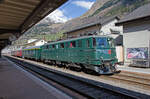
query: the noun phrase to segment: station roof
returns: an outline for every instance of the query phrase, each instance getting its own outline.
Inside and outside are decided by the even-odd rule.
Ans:
[[[17,38],[34,25],[42,19],[47,15],[53,11],[67,1],[68,0],[0,0],[0,48],[6,45],[7,42],[5,42],[13,36],[11,35],[15,35]]]
[[[122,25],[128,22],[133,22],[137,20],[142,20],[140,19],[144,20],[142,19],[148,19],[149,21],[150,15],[150,3],[148,4],[147,4],[138,8],[129,14],[127,15],[123,18],[117,23],[115,24],[118,25]]]

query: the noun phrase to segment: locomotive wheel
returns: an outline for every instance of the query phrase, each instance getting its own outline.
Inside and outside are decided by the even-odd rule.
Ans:
[[[64,67],[62,66],[64,65],[58,64],[56,65],[60,68]]]
[[[91,74],[93,72],[89,69],[85,68],[83,71],[88,74]]]
[[[88,74],[95,75],[96,76],[100,76],[100,74],[93,70],[88,69],[84,68],[83,71],[84,72]]]
[[[43,60],[44,65],[45,64],[45,60]]]
[[[82,70],[82,68],[75,67],[73,66],[69,66],[69,69],[74,71],[81,72]]]
[[[74,67],[74,70],[80,72],[81,72],[82,69],[77,67]]]

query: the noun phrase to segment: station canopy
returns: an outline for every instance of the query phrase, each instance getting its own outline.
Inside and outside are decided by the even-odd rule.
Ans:
[[[56,9],[68,0],[0,0],[0,49],[7,45],[11,38],[12,40],[14,36],[17,38],[34,25],[42,19],[47,15]]]

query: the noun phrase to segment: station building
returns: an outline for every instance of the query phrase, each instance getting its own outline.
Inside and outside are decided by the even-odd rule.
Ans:
[[[48,43],[44,40],[42,39],[29,39],[26,44],[24,44],[25,47],[34,46],[40,46],[46,44],[44,43]]]
[[[126,65],[138,66],[143,67],[150,67],[150,60],[149,62],[150,57],[149,52],[150,54],[150,4],[147,4],[133,11],[133,12],[126,16],[117,23],[116,22],[116,26],[123,26],[123,36],[124,54],[124,59]]]
[[[48,43],[44,40],[42,39],[30,39],[27,41],[28,42],[22,45],[21,43],[20,45],[10,46],[5,49],[4,50],[4,51],[8,50],[9,51],[21,50],[21,49],[32,46],[40,46],[46,44],[44,43]]]

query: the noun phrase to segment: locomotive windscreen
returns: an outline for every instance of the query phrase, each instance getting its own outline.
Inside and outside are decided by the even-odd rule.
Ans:
[[[108,43],[107,42],[107,38],[96,38],[97,43],[97,47],[106,47]]]

